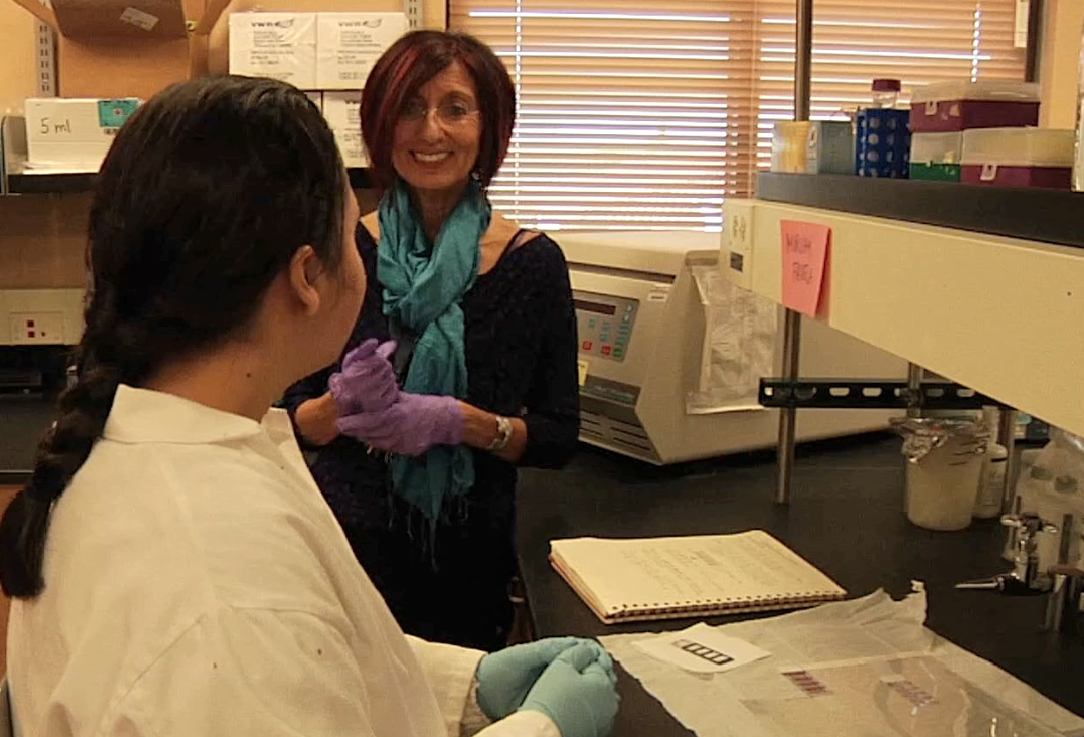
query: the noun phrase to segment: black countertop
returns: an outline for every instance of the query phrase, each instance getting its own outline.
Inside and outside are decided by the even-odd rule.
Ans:
[[[923,530],[908,523],[902,512],[903,475],[898,438],[884,434],[799,447],[789,510],[774,505],[775,454],[762,453],[659,469],[606,453],[584,448],[571,467],[561,472],[530,470],[522,472],[519,496],[522,572],[538,636],[564,634],[595,636],[625,632],[685,628],[697,619],[604,626],[548,564],[549,540],[563,537],[594,536],[626,537],[732,533],[754,528],[767,530],[858,597],[882,587],[897,598],[909,592],[911,579],[924,580],[928,594],[928,626],[939,634],[1001,667],[1077,714],[1084,715],[1084,641],[1040,631],[1046,597],[1005,597],[983,592],[954,590],[954,583],[1007,570],[1009,566],[1000,556],[1004,533],[996,520],[976,522],[966,532],[942,533]],[[621,673],[622,709],[613,735],[691,735],[632,679]],[[716,624],[740,619],[732,617],[707,620]]]
[[[16,394],[0,394],[0,484],[23,484],[29,479],[38,442],[54,419],[54,399],[37,396],[24,396]]]
[[[1084,193],[1040,188],[1012,188],[933,181],[867,178],[854,176],[761,173],[757,175],[756,198],[763,200],[891,219],[1084,248]]]

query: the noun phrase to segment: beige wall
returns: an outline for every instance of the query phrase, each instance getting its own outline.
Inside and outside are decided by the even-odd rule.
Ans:
[[[1043,99],[1042,124],[1047,127],[1072,128],[1075,122],[1078,72],[1082,31],[1084,24],[1084,0],[1046,0],[1046,14],[1043,43],[1040,62],[1040,77]]]
[[[34,19],[29,13],[7,0],[0,0],[0,71],[0,112],[10,109],[21,109],[22,101],[35,92],[34,62]]]

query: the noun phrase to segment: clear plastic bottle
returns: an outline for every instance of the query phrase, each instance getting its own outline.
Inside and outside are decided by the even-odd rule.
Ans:
[[[872,107],[877,108],[893,108],[896,106],[901,88],[900,80],[896,79],[882,78],[872,80],[871,91],[872,89]]]

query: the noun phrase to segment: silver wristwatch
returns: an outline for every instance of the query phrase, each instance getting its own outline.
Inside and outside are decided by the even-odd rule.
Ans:
[[[492,452],[498,452],[504,449],[512,438],[514,431],[514,427],[510,419],[503,416],[495,415],[497,432],[496,436],[485,450]]]

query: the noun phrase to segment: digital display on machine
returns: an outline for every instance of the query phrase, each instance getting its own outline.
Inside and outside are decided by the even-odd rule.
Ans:
[[[613,316],[616,312],[616,305],[578,299],[573,299],[575,308],[591,312]]]

